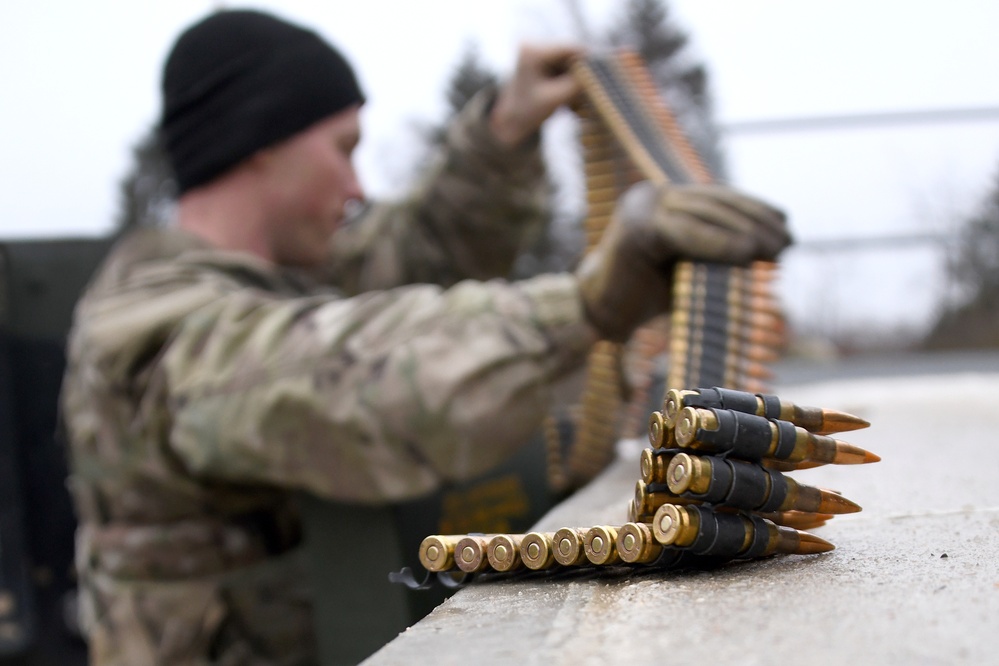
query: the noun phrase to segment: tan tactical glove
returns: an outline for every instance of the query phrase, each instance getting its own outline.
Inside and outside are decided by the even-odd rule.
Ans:
[[[590,322],[606,340],[625,341],[638,325],[669,308],[674,264],[681,259],[741,265],[757,260],[772,259],[792,241],[782,212],[759,200],[719,185],[661,186],[643,182],[632,187],[618,202],[610,226],[597,246],[584,260],[577,272],[586,313]]]
[[[568,45],[542,46],[525,45],[521,47],[513,76],[501,87],[490,117],[490,126],[497,139],[512,146],[516,145],[539,130],[544,121],[561,105],[569,103],[581,93],[581,85],[570,69],[570,64],[583,53],[580,47]]]

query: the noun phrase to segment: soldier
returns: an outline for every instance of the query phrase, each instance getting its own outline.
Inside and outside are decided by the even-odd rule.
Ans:
[[[221,11],[188,28],[176,42],[164,66],[161,133],[180,188],[176,228],[137,230],[119,241],[77,305],[61,404],[71,439],[71,486],[80,519],[77,554],[84,618],[94,664],[211,663],[300,664],[316,661],[309,594],[302,571],[299,517],[291,499],[293,490],[360,504],[417,498],[447,480],[475,476],[506,458],[540,425],[555,381],[578,367],[597,338],[625,340],[636,326],[667,307],[672,266],[679,256],[741,263],[775,256],[789,241],[780,211],[727,189],[639,187],[626,196],[604,241],[575,274],[547,275],[513,283],[496,279],[508,273],[527,230],[544,219],[544,181],[537,133],[545,118],[579,92],[566,68],[577,48],[524,48],[510,81],[475,98],[450,127],[444,153],[416,191],[399,204],[368,206],[356,220],[345,220],[345,203],[364,198],[350,159],[360,136],[358,112],[364,99],[350,66],[333,47],[307,29],[256,11]]]

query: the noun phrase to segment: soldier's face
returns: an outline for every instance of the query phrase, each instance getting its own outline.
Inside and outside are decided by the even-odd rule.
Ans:
[[[363,199],[363,194],[352,160],[353,153],[360,139],[359,106],[354,106],[318,122],[287,140],[263,152],[261,161],[271,223],[269,228],[272,256],[278,263],[288,265],[306,265],[319,263],[327,257],[330,238],[343,221],[345,204],[349,201]]]

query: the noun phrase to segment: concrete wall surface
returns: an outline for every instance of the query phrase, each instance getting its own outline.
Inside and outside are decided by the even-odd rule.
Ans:
[[[883,456],[881,462],[864,466],[830,466],[791,473],[798,481],[838,490],[865,508],[861,513],[837,517],[813,532],[836,545],[834,552],[810,556],[782,555],[707,571],[658,571],[611,577],[543,577],[472,583],[366,661],[367,666],[394,664],[601,664],[741,665],[768,664],[999,664],[999,369],[983,367],[839,378],[780,386],[778,394],[799,404],[835,408],[869,419],[871,428],[837,436]],[[638,474],[638,454],[645,442],[621,442],[618,461],[593,483],[550,512],[535,528],[622,523]]]

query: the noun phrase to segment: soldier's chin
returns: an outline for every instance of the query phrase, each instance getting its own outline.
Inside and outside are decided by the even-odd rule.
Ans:
[[[303,268],[314,268],[324,263],[329,254],[328,249],[330,245],[329,237],[320,239],[318,237],[315,242],[307,246],[301,246],[296,248],[294,252],[288,252],[279,258],[279,263],[282,265]]]

